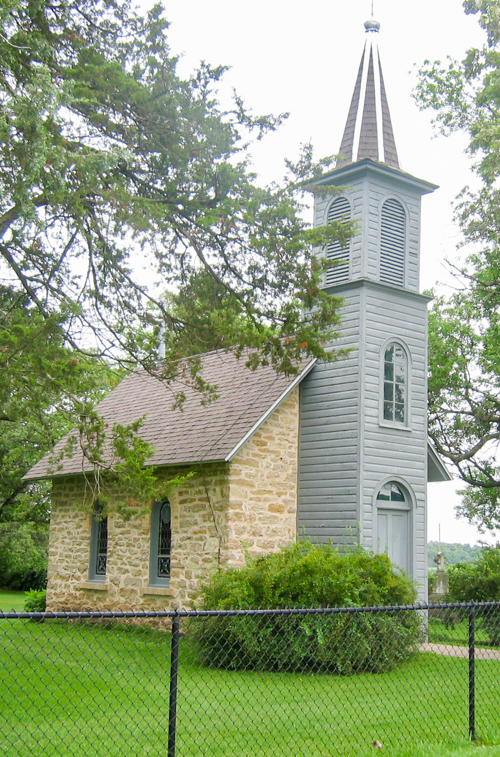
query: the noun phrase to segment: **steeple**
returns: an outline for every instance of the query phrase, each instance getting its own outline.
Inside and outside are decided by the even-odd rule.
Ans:
[[[378,21],[372,19],[364,23],[367,36],[347,120],[339,153],[341,157],[336,168],[343,167],[363,159],[368,158],[395,168],[399,168],[399,163],[387,100],[378,47],[378,36],[380,25]]]

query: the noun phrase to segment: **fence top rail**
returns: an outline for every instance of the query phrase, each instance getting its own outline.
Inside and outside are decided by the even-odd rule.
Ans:
[[[172,618],[176,617],[191,618],[249,616],[306,615],[324,615],[366,613],[373,613],[454,609],[461,609],[476,610],[484,608],[500,608],[500,602],[472,602],[468,603],[453,603],[398,605],[363,607],[303,608],[263,609],[231,610],[190,610],[176,609],[168,611],[81,611],[42,612],[0,612],[0,620],[15,619],[41,620],[56,619],[99,619]]]

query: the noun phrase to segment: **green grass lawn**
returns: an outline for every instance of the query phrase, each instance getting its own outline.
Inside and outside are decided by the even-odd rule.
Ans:
[[[5,588],[0,588],[0,610],[7,612],[13,611],[20,612],[24,610],[24,603],[26,598],[25,593],[21,591],[17,591]]]
[[[441,620],[430,618],[428,628],[428,639],[430,642],[447,644],[458,646],[468,646],[468,620],[463,620],[447,627]],[[475,642],[478,647],[487,647],[491,646],[488,634],[481,628],[481,618],[477,618],[475,629]]]
[[[332,675],[220,671],[201,667],[191,641],[182,638],[179,683],[177,757],[280,757],[383,754],[397,757],[429,757],[453,755],[468,757],[479,750],[468,743],[467,660],[422,654],[389,673],[340,677]],[[167,753],[170,635],[150,628],[94,625],[61,621],[4,621],[0,621],[0,755],[27,757],[67,757],[71,755],[90,757],[158,757]],[[477,661],[477,731],[482,744],[500,744],[500,661]],[[500,746],[480,749],[488,757],[500,757]],[[376,739],[384,745],[380,752],[371,745]]]

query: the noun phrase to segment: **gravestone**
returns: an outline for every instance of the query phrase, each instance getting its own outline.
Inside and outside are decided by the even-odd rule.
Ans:
[[[445,568],[447,559],[443,552],[439,551],[433,561],[437,564],[437,570],[433,577],[433,591],[429,598],[430,602],[433,603],[442,601],[443,597],[448,593],[449,587],[449,578]]]

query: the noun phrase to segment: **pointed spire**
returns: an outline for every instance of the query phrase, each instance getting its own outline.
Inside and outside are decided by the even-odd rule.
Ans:
[[[378,47],[378,34],[380,27],[379,21],[372,19],[364,23],[367,37],[350,107],[345,129],[339,152],[342,157],[336,168],[343,167],[367,157],[399,169],[399,164],[383,77]]]

